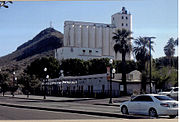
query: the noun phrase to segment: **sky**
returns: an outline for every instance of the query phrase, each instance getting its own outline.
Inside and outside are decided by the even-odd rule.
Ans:
[[[123,5],[132,15],[132,30],[134,38],[146,36],[153,36],[157,38],[153,40],[155,42],[154,47],[153,58],[165,56],[163,49],[170,37],[177,38],[178,32],[178,7],[177,0],[120,0],[118,1],[37,1],[14,1],[13,4],[9,4],[9,8],[0,8],[0,57],[8,54],[16,50],[17,47],[31,39],[41,31],[46,28],[50,27],[50,22],[52,22],[52,26],[57,30],[64,33],[64,21],[69,20],[78,21],[82,21],[111,24],[111,15],[121,11]],[[177,56],[177,49],[176,54]]]

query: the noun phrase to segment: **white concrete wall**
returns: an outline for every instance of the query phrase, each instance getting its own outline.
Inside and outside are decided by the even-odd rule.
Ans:
[[[65,47],[68,46],[69,46],[70,40],[69,36],[70,32],[69,34],[70,26],[68,25],[64,25],[64,36],[63,43]]]
[[[101,48],[102,50],[102,28],[103,27],[100,26],[96,27],[96,43],[95,41],[96,45],[95,43],[96,47],[94,48]]]
[[[102,41],[103,39],[102,48],[102,53],[103,51],[102,55],[107,55],[105,56],[109,55],[109,28],[105,27],[102,29],[103,34],[102,38],[103,36]]]
[[[88,40],[89,36],[88,35],[88,26],[86,25],[82,25],[82,47],[84,48],[88,48],[89,47]]]
[[[75,47],[81,47],[81,25],[75,25]]]
[[[116,27],[117,28],[122,29],[123,28],[128,30],[132,30],[131,20],[132,18],[130,14],[125,14],[117,13],[113,15],[112,16],[111,20],[112,18],[112,25],[113,23]]]
[[[88,41],[89,45],[89,48],[95,48],[95,26],[89,26],[89,41],[88,39],[89,43]]]
[[[68,46],[74,46],[75,45],[74,34],[75,36],[74,31],[74,24],[72,25],[70,25],[70,39],[69,37],[70,41],[70,45]]]
[[[83,91],[88,91],[88,87],[93,87],[93,93],[103,92],[102,91],[102,87],[104,84],[104,91],[107,92],[110,90],[110,83],[107,79],[107,78],[106,74],[94,74],[96,75],[79,76],[78,77],[74,76],[69,76],[65,77],[62,79],[61,80],[57,78],[55,79],[50,79],[49,82],[58,82],[58,80],[61,81],[63,80],[63,85],[62,83],[63,89],[63,90],[67,90],[67,86],[70,87],[70,90],[73,90],[75,86],[75,90],[79,90],[79,86],[81,90],[82,85],[83,87]],[[127,85],[127,92],[131,94],[134,92],[132,91],[137,91],[139,92],[141,88],[141,83],[139,82],[132,83],[128,82]],[[114,95],[118,96],[120,93],[120,86],[122,86],[122,82],[117,81],[113,81],[115,82],[112,82],[112,86],[113,94]]]
[[[55,49],[55,55],[56,59],[60,60],[64,59],[68,59],[72,58],[73,59],[77,58],[80,59],[87,60],[95,58],[102,58],[102,50],[97,48],[86,48],[70,47],[64,47],[60,48],[59,47],[56,51]],[[111,58],[113,57],[108,57]]]

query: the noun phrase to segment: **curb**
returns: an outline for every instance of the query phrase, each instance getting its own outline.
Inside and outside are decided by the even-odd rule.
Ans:
[[[95,100],[93,99],[88,99],[74,100],[49,100],[45,99],[44,101],[44,99],[30,98],[16,97],[17,96],[12,97],[8,96],[0,96],[0,97],[4,97],[13,98],[11,99],[15,98],[20,99],[33,100],[43,101],[54,102],[71,102],[78,101],[91,100]],[[121,105],[117,104],[106,104],[96,103],[92,105],[94,105],[108,106],[113,106],[118,107]]]
[[[81,114],[94,115],[103,116],[114,117],[118,118],[133,119],[143,119],[148,117],[141,117],[135,116],[137,117],[129,115],[124,115],[113,113],[102,112],[88,111],[77,110],[69,109],[63,109],[57,108],[59,109],[55,108],[43,107],[32,106],[22,105],[12,104],[4,103],[0,103],[1,106],[6,106],[10,107],[23,108],[31,109],[42,110],[50,111],[63,112],[76,113]]]

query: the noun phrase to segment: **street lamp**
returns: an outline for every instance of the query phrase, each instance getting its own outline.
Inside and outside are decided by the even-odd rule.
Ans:
[[[44,99],[46,99],[46,84],[48,80],[49,76],[50,75],[46,75],[46,79],[45,77],[44,84]],[[45,74],[46,74],[47,68],[45,66],[44,70]]]
[[[13,80],[12,93],[12,97],[14,97],[14,93],[15,87],[14,89],[15,85],[15,81],[17,80],[17,77],[15,77],[15,73],[16,74],[14,70],[13,75]]]
[[[64,77],[64,71],[62,70],[60,70],[60,74],[59,72],[60,76],[61,84],[61,94],[63,97],[63,82],[62,78]]]
[[[109,60],[110,68],[110,97],[109,104],[110,104],[114,103],[112,101],[112,69],[113,59],[111,59]]]
[[[149,41],[149,48],[150,62],[150,75],[149,73],[150,76],[149,78],[150,82],[149,80],[150,86],[150,93],[152,93],[152,87],[151,74],[151,39],[155,39],[157,37],[145,37],[144,36],[145,40]]]

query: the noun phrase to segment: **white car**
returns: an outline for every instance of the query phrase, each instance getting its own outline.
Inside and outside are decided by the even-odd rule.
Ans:
[[[149,115],[151,117],[157,117],[161,115],[167,115],[171,118],[175,118],[178,114],[178,101],[175,100],[167,96],[155,94],[143,94],[145,95],[140,95],[133,98],[132,100],[124,102],[121,104],[120,105],[120,109],[122,113],[123,114],[127,114],[131,113],[138,114]]]
[[[166,95],[172,97],[178,97],[178,87],[170,87],[172,88],[167,91],[161,92],[157,93],[161,95]]]

